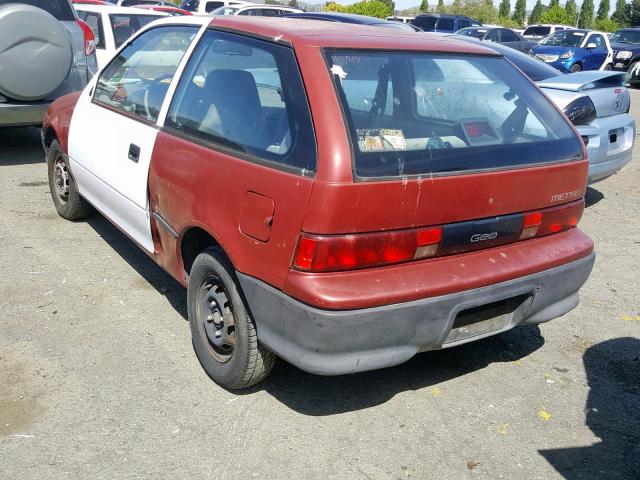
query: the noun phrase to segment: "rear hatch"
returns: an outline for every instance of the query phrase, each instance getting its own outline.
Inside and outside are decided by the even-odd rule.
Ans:
[[[325,56],[349,131],[353,155],[353,183],[315,183],[303,228],[305,232],[294,259],[294,267],[304,271],[332,271],[357,269],[474,251],[543,236],[574,227],[582,214],[588,167],[582,144],[570,124],[527,78],[499,55],[471,56],[432,53],[326,49]]]

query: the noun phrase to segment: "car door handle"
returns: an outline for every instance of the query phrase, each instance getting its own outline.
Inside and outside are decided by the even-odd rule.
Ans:
[[[139,161],[140,155],[140,147],[134,144],[130,144],[128,154],[128,158],[133,161],[137,163]]]

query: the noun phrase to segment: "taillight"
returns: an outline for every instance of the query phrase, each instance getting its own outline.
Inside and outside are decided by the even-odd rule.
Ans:
[[[303,234],[299,239],[293,261],[294,268],[301,270],[319,272],[346,270],[386,265],[435,256],[442,237],[442,230],[439,226],[434,228],[407,230],[377,233],[333,236],[323,236]]]
[[[95,45],[95,36],[90,26],[85,22],[83,20],[77,19],[78,24],[82,30],[84,38],[84,53],[86,57],[94,53],[96,48]]]
[[[292,265],[295,269],[311,272],[326,272],[350,270],[388,265],[429,258],[446,254],[453,249],[458,253],[477,250],[477,241],[472,240],[478,235],[469,236],[468,244],[460,241],[463,236],[443,236],[443,232],[447,232],[449,226],[441,226],[415,229],[361,234],[339,235],[313,235],[304,233],[300,236],[295,252]],[[537,211],[509,216],[523,218],[519,237],[515,234],[514,240],[523,240],[555,233],[575,227],[581,218],[584,208],[584,201],[580,200],[569,204]],[[455,226],[461,224],[449,224]]]

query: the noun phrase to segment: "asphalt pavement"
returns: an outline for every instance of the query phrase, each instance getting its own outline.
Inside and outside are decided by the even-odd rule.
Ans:
[[[581,295],[581,304],[567,315],[538,327],[524,327],[458,348],[420,354],[408,363],[389,369],[341,377],[314,377],[279,360],[267,381],[244,393],[229,393],[212,382],[202,370],[192,350],[185,303],[185,291],[105,219],[96,214],[85,222],[69,223],[56,215],[48,190],[46,167],[37,128],[0,130],[0,472],[0,479],[209,479],[425,479],[429,478],[640,479],[640,145],[635,145],[635,160],[618,174],[588,189],[586,210],[580,227],[594,239],[598,255],[595,268]],[[632,91],[632,112],[640,125],[640,91]]]

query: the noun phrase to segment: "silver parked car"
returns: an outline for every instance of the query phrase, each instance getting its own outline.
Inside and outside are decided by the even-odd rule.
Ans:
[[[89,26],[79,20],[70,0],[0,0],[0,126],[40,125],[45,112],[52,101],[70,92],[82,90],[97,70],[94,35]]]
[[[636,129],[635,120],[628,114],[630,107],[630,96],[625,84],[625,72],[593,71],[565,74],[532,57],[500,44],[491,43],[486,45],[501,53],[533,80],[570,119],[582,137],[587,149],[589,161],[589,183],[600,181],[615,173],[631,161]],[[457,35],[458,39],[468,41],[478,41],[470,37]]]

